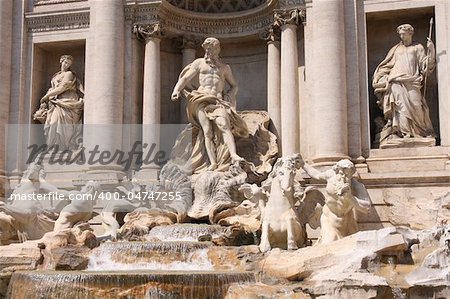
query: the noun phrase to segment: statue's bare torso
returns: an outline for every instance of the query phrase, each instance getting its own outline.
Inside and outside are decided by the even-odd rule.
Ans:
[[[199,76],[199,85],[198,91],[204,93],[213,95],[220,99],[224,98],[223,97],[223,93],[225,85],[225,79],[228,66],[221,63],[217,65],[212,66],[207,63],[204,58],[201,58],[196,60],[193,66],[197,69]]]

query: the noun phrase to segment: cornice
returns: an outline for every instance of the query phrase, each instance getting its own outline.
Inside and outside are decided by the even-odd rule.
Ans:
[[[34,6],[46,5],[57,4],[65,3],[76,2],[85,2],[89,0],[34,0]]]
[[[125,20],[131,21],[135,24],[150,24],[159,21],[158,15],[159,7],[161,3],[160,1],[156,1],[149,3],[130,3],[125,6]]]
[[[157,1],[139,2],[141,1],[127,2],[124,7],[125,20],[133,25],[149,25],[158,22],[164,30],[170,36],[188,35],[197,37],[212,36],[219,38],[236,38],[254,35],[258,36],[263,29],[278,21],[279,23],[304,21],[303,11],[298,9],[304,7],[305,0],[270,0],[255,8],[231,13],[202,13],[181,9],[172,5],[167,1],[163,0]],[[29,13],[25,16],[28,32],[33,33],[80,29],[89,28],[89,7],[84,8],[69,9],[58,11],[35,13]],[[87,0],[35,0],[37,5],[73,2],[83,2]],[[287,16],[280,17],[280,12],[294,12],[295,17]]]
[[[25,19],[27,27],[27,31],[31,33],[46,32],[68,30],[80,29],[84,29],[89,28],[89,9],[83,9],[81,10],[59,11],[48,13],[30,13],[25,15]]]
[[[279,0],[279,4],[280,8],[294,8],[292,7],[300,8],[304,8],[308,0]]]

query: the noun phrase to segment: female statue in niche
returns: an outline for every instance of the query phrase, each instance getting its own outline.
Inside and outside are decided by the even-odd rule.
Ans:
[[[52,76],[50,88],[40,101],[40,107],[33,117],[34,119],[44,123],[44,134],[46,138],[46,142],[49,147],[56,146],[58,150],[76,150],[79,146],[79,138],[81,137],[83,106],[84,89],[75,74],[70,68],[73,63],[74,59],[71,55],[64,55],[60,57],[61,70]]]
[[[380,147],[387,143],[399,143],[406,142],[411,138],[427,138],[434,145],[433,129],[429,114],[429,109],[423,94],[422,89],[426,76],[434,70],[435,66],[435,46],[428,37],[427,48],[427,53],[421,44],[413,40],[414,28],[408,24],[398,25],[397,32],[401,40],[398,44],[391,48],[384,60],[379,64],[374,73],[372,85],[378,100],[378,105],[382,109],[386,123],[380,134]]]

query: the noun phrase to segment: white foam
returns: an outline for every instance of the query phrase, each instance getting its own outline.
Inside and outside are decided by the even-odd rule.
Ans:
[[[95,254],[90,257],[87,271],[119,271],[140,270],[185,271],[213,271],[214,267],[208,257],[207,249],[199,249],[194,252],[189,254],[185,261],[177,261],[169,263],[162,263],[155,261],[151,261],[143,263],[124,263],[113,261],[111,255],[103,254],[100,256]]]

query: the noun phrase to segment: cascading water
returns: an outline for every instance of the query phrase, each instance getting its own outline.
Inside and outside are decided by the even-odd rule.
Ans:
[[[117,298],[138,299],[169,298],[173,299],[182,298],[223,298],[229,285],[233,283],[244,282],[254,282],[254,274],[247,272],[239,272],[225,273],[217,272],[211,273],[179,271],[175,272],[157,271],[150,272],[146,271],[94,272],[66,271],[28,271],[24,272],[17,272],[13,274],[8,292],[7,298],[48,299],[94,299]]]
[[[196,241],[202,236],[209,235],[213,238],[217,237],[224,233],[226,228],[222,226],[217,225],[199,224],[176,224],[165,226],[158,226],[153,228],[145,238],[149,240],[172,241]]]
[[[212,244],[205,242],[186,242],[175,241],[171,242],[158,242],[154,243],[138,242],[109,242],[103,244],[92,252],[87,270],[95,271],[122,270],[183,270],[212,271],[214,268],[207,255],[207,250]]]
[[[213,246],[212,242],[203,242],[193,241],[204,235],[217,236],[224,230],[219,227],[204,225],[189,224],[158,227],[153,228],[148,238],[172,241],[120,242],[105,242],[91,252],[88,267],[85,271],[35,271],[15,272],[12,277],[9,286],[7,298],[46,299],[78,299],[131,298],[135,299],[160,298],[223,298],[230,284],[237,283],[255,282],[255,276],[253,272],[234,271],[235,267],[231,263],[228,267],[229,271],[223,271],[224,265],[228,260],[225,254],[219,261],[221,267],[216,267],[218,262],[213,263],[210,257],[210,250],[215,250],[215,256],[220,255],[217,250],[221,247]]]

